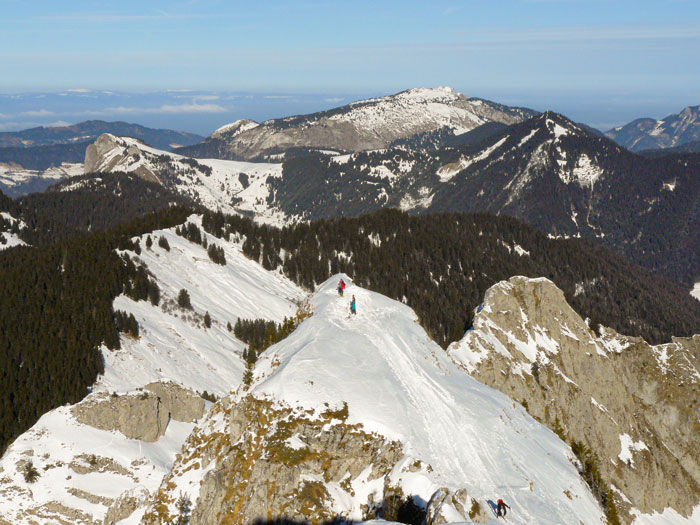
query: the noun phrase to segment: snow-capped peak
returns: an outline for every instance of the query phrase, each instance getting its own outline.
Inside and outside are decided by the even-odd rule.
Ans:
[[[247,119],[240,119],[225,125],[219,128],[212,132],[211,137],[219,137],[223,135],[227,135],[231,137],[235,136],[243,132],[256,127],[259,125],[257,122]]]

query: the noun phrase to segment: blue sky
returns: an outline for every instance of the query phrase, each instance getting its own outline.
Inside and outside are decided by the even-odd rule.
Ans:
[[[619,0],[533,0],[334,2],[225,1],[203,0],[156,2],[78,0],[68,1],[0,0],[0,92],[9,93],[90,89],[141,92],[181,89],[315,96],[320,109],[330,99],[393,93],[410,87],[448,85],[464,93],[506,103],[560,111],[573,118],[603,128],[642,116],[660,117],[700,102],[700,4],[698,0],[637,1]],[[189,114],[210,115],[211,127],[216,123],[215,103],[211,100],[208,108],[182,108],[183,126]],[[281,115],[265,115],[265,109],[257,108],[255,118],[287,115],[282,104],[269,106]],[[0,106],[0,115],[10,116],[3,125],[21,120]],[[223,107],[227,117],[246,105]],[[34,112],[59,110],[37,106]]]

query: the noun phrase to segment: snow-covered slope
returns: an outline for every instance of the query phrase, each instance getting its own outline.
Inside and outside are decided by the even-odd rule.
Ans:
[[[211,209],[220,209],[227,213],[244,213],[253,214],[257,221],[282,225],[287,219],[285,215],[267,204],[269,193],[268,178],[279,178],[282,173],[282,164],[238,162],[214,159],[192,159],[153,148],[136,139],[105,134],[88,147],[86,153],[85,172],[133,172],[145,179],[161,184]]]
[[[262,155],[276,154],[289,148],[298,147],[344,151],[364,151],[388,147],[395,140],[408,138],[418,134],[440,130],[448,130],[457,134],[466,132],[486,122],[500,122],[508,124],[522,121],[537,113],[531,110],[505,106],[481,99],[468,98],[448,87],[441,87],[432,89],[422,88],[408,90],[394,95],[355,102],[349,105],[318,113],[270,120],[256,126],[248,121],[243,124],[239,121],[219,129],[199,145],[183,148],[183,152],[196,157],[208,157],[214,154],[219,158],[246,159],[258,158]]]
[[[226,328],[229,321],[233,326],[238,318],[262,318],[279,322],[295,314],[298,302],[306,296],[298,287],[278,274],[266,270],[240,253],[240,240],[228,243],[205,234],[208,241],[222,247],[226,258],[224,266],[212,262],[202,246],[189,242],[168,229],[152,232],[152,249],[145,248],[146,234],[140,238],[141,254],[126,252],[135,261],[145,263],[162,292],[158,307],[146,301],[137,302],[120,295],[113,304],[115,309],[133,313],[139,324],[139,338],[121,335],[121,349],[113,351],[102,348],[106,373],[99,377],[91,393],[77,408],[105,399],[109,401],[140,400],[147,390],[141,390],[152,382],[172,383],[188,390],[221,396],[239,387],[245,367],[241,355],[245,345]],[[139,523],[149,493],[154,491],[170,468],[185,439],[194,427],[193,422],[173,420],[168,422],[163,436],[154,442],[128,438],[118,430],[105,430],[79,422],[72,407],[65,406],[49,412],[10,446],[0,461],[0,524],[30,524],[101,523],[105,516],[123,514],[130,517],[120,524]],[[153,422],[155,415],[134,405],[130,411],[143,427]],[[192,310],[183,310],[176,306],[177,293],[185,287],[191,296]],[[25,464],[30,458],[40,475],[32,484],[24,480]],[[203,321],[204,312],[209,312],[212,320],[211,328],[205,328]],[[158,240],[162,236],[169,242],[170,251],[159,246]],[[200,218],[194,215],[189,221],[200,225]],[[103,414],[101,418],[116,425],[108,416]]]
[[[153,232],[152,239],[166,238],[171,250],[165,251],[155,240],[151,249],[143,249],[140,255],[129,253],[134,260],[143,262],[155,277],[163,298],[159,306],[153,306],[147,301],[136,302],[123,295],[115,299],[114,308],[134,314],[140,326],[139,339],[122,338],[122,350],[105,353],[106,371],[95,386],[97,390],[130,390],[154,380],[172,380],[199,391],[206,390],[219,396],[235,389],[240,384],[245,366],[240,357],[245,347],[227,328],[227,323],[234,325],[238,318],[251,319],[262,318],[279,322],[294,315],[304,294],[296,285],[275,273],[269,272],[243,255],[238,243],[228,243],[203,232],[209,243],[223,247],[227,265],[222,266],[211,261],[206,249],[179,236],[172,229]],[[191,297],[192,311],[184,312],[174,304],[180,289],[186,289]],[[212,325],[208,330],[203,325],[203,316],[207,311],[211,315]],[[188,222],[201,226],[201,219],[194,215]],[[144,248],[146,235],[141,237],[140,244]]]
[[[314,419],[331,410],[346,410],[344,424],[350,429],[400,443],[404,454],[386,477],[346,475],[341,483],[316,478],[301,471],[301,480],[316,480],[330,496],[327,504],[331,514],[361,520],[368,501],[380,501],[387,485],[397,486],[425,503],[440,486],[453,491],[464,489],[482,508],[488,509],[488,500],[505,499],[513,508],[508,520],[517,523],[600,523],[601,511],[576,470],[571,451],[554,434],[528,416],[520,405],[469,377],[424,332],[411,308],[384,296],[350,285],[341,299],[334,288],[340,276],[335,276],[319,287],[311,299],[313,316],[302,323],[288,338],[270,348],[259,358],[250,390],[243,389],[222,403],[227,407],[250,403],[251,398],[268,403],[270,412],[290,410]],[[216,500],[215,472],[232,464],[226,453],[239,437],[244,443],[249,438],[233,431],[237,424],[231,423],[232,440],[211,463],[202,460],[201,468],[193,470],[194,459],[186,454],[163,484],[158,501],[170,501],[179,491],[200,494],[200,480],[207,489],[200,496],[205,501],[217,501],[224,509],[227,501]],[[229,430],[230,409],[213,411],[194,434],[198,444]],[[308,446],[303,435],[289,436],[287,446],[300,449]],[[348,302],[352,294],[357,298],[357,316],[349,315]],[[445,515],[463,522],[463,518],[446,505]],[[204,520],[196,523],[215,523],[202,518],[206,511],[195,509],[194,515]],[[269,483],[289,485],[289,480],[267,479]],[[244,494],[254,494],[257,486],[249,485]],[[259,430],[250,439],[264,439]],[[250,504],[239,500],[237,508]],[[326,424],[339,424],[338,418]],[[238,475],[230,471],[225,477]],[[408,468],[413,464],[425,467]]]
[[[26,226],[21,220],[17,219],[7,212],[0,212],[0,251],[15,246],[22,245],[26,245],[26,243],[20,239],[16,231],[17,227],[20,230]]]
[[[13,198],[28,193],[43,191],[49,186],[62,180],[83,174],[83,165],[76,163],[64,163],[59,166],[51,167],[45,170],[32,170],[17,166],[0,163],[0,190]]]

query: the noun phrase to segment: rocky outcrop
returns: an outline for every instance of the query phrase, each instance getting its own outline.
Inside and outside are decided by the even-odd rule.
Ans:
[[[687,517],[700,500],[700,422],[697,417],[700,400],[700,336],[677,340],[665,345],[651,346],[641,339],[623,336],[603,327],[600,334],[594,333],[566,301],[563,293],[549,280],[514,277],[489,288],[471,328],[460,342],[448,348],[450,355],[477,379],[505,393],[525,406],[529,413],[570,441],[583,442],[596,454],[601,476],[625,496],[615,498],[619,508],[628,512],[632,506],[644,513],[661,512],[668,506]]]
[[[191,422],[202,417],[205,407],[204,400],[196,394],[173,383],[150,383],[143,392],[123,395],[100,393],[92,395],[71,409],[71,413],[79,422],[103,430],[118,430],[128,438],[151,442],[157,441],[165,432],[170,419],[186,422]]]
[[[132,515],[135,510],[143,506],[147,502],[149,495],[149,491],[142,487],[136,487],[136,488],[128,490],[123,493],[112,503],[107,512],[103,521],[104,525],[115,525],[119,522]]]
[[[454,492],[445,487],[437,490],[432,496],[427,504],[425,521],[426,525],[438,525],[451,522],[467,520],[472,523],[487,523],[489,520],[489,515],[483,506],[474,499],[469,497],[465,489],[460,489]]]
[[[322,523],[339,518],[353,518],[338,511],[337,501],[355,501],[356,516],[366,519],[385,516],[390,495],[400,494],[400,501],[404,501],[404,494],[396,483],[401,477],[429,472],[431,467],[406,457],[401,444],[364,431],[357,425],[347,425],[347,406],[335,410],[329,409],[320,415],[276,406],[267,401],[248,396],[238,403],[227,400],[219,401],[206,417],[208,422],[196,428],[188,440],[170,473],[163,482],[143,520],[145,524],[163,523],[177,518],[176,501],[183,492],[182,479],[199,479],[189,485],[198,495],[194,504],[190,522],[194,525],[227,523],[246,524],[261,520],[285,519],[311,523]],[[435,524],[444,523],[444,515],[453,521],[485,521],[483,508],[462,489],[448,495],[436,513]]]
[[[184,388],[172,382],[153,382],[143,387],[157,396],[173,420],[184,422],[195,422],[203,416],[205,411],[205,401],[201,396],[189,389]]]
[[[135,139],[126,139],[105,133],[99,136],[97,140],[88,146],[85,153],[84,172],[88,173],[122,171],[132,171],[145,180],[150,182],[161,183],[158,177],[148,164],[140,162],[143,150],[146,145]],[[124,152],[119,149],[125,147]]]

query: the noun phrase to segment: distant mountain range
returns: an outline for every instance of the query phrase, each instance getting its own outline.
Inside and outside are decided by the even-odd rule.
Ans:
[[[195,146],[175,149],[176,153],[201,158],[216,158],[236,160],[267,160],[292,148],[300,147],[345,152],[353,152],[386,148],[396,141],[416,139],[422,136],[439,132],[456,135],[469,131],[488,122],[513,123],[522,121],[536,114],[533,110],[507,106],[476,98],[468,98],[447,87],[432,89],[413,89],[389,96],[359,101],[327,111],[265,121],[261,124],[248,120],[238,121],[218,129],[202,143]]]
[[[205,205],[256,215],[262,220],[277,224],[342,216],[357,216],[390,206],[415,213],[447,212],[487,212],[514,216],[555,237],[582,237],[596,240],[623,253],[642,266],[654,269],[689,289],[700,276],[700,256],[695,248],[700,244],[700,178],[700,155],[688,155],[659,159],[636,155],[558,114],[548,112],[506,127],[487,125],[470,132],[479,135],[471,141],[469,133],[448,138],[458,145],[426,150],[411,150],[404,144],[377,151],[339,154],[297,148],[279,156],[282,163],[235,163],[231,161],[195,160],[152,149],[136,141],[104,137],[96,143],[95,154],[85,166],[91,171],[132,171],[157,180]]]
[[[0,190],[12,197],[18,197],[24,194],[43,191],[51,185],[64,179],[83,173],[82,165],[87,146],[104,133],[111,133],[138,138],[163,150],[169,150],[173,147],[197,143],[204,138],[198,135],[165,129],[155,129],[123,122],[107,122],[94,120],[63,127],[39,127],[17,132],[0,132]]]
[[[637,119],[625,125],[607,131],[605,135],[632,151],[636,151],[678,147],[691,142],[696,142],[700,140],[700,106],[688,106],[678,114],[672,114],[660,120],[645,118]]]
[[[107,122],[99,120],[91,120],[68,126],[48,127],[43,126],[16,132],[0,132],[0,148],[43,146],[61,144],[71,144],[94,141],[100,135],[104,133],[110,133],[138,138],[158,148],[168,150],[178,146],[190,145],[201,141],[203,137],[194,134],[164,129],[155,129],[124,122]]]

